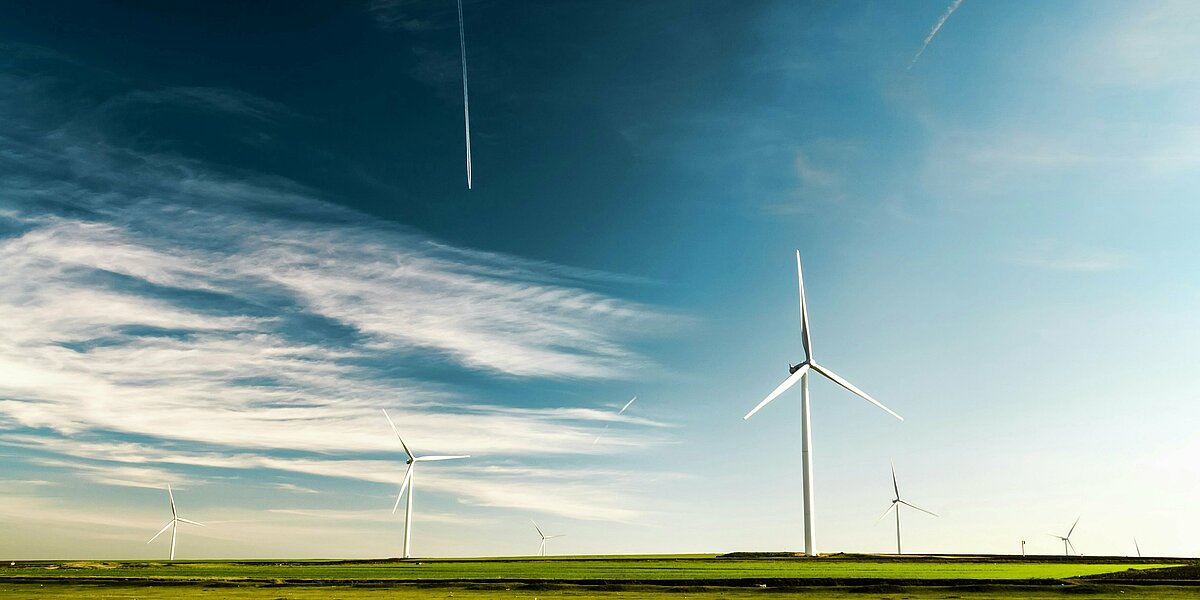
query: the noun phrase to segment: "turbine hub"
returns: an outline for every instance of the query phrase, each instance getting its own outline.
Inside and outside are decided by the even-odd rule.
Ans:
[[[792,374],[796,373],[803,365],[804,364],[803,362],[798,364],[794,365],[789,364],[789,373]]]

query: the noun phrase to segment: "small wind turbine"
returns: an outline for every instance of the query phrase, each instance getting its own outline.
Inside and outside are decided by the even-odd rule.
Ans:
[[[413,479],[416,463],[468,458],[469,455],[435,456],[428,456],[416,457],[409,449],[403,440],[398,430],[385,410],[382,411],[400,442],[407,457],[406,463],[408,466],[402,485],[392,512],[395,513],[406,490],[408,491],[405,515],[403,558],[410,558],[410,542],[413,514]]]
[[[170,560],[175,560],[175,553],[177,534],[177,526],[179,522],[205,527],[207,525],[179,517],[177,511],[173,497],[173,493],[170,484],[167,485],[168,490],[172,519],[157,533],[146,543],[148,544],[152,542],[170,527],[172,533],[171,540]]]
[[[567,534],[546,535],[535,522],[531,520],[531,521],[541,538],[541,542],[539,550],[539,556],[545,556],[546,544],[547,540],[565,536]]]
[[[901,537],[900,512],[899,506],[901,504],[936,517],[939,516],[932,512],[914,505],[900,498],[897,481],[893,464],[891,468],[895,496],[890,507],[877,519],[877,523],[887,516],[891,512],[895,509],[896,525],[897,555],[902,554]]]
[[[1070,551],[1076,550],[1070,540],[1070,538],[1079,520],[1078,516],[1075,522],[1070,529],[1066,537],[1053,534],[1048,534],[1059,539],[1064,542],[1064,552],[1066,556],[1070,556]]]
[[[815,556],[817,552],[815,537],[815,508],[813,484],[812,449],[808,377],[809,371],[814,371],[827,378],[900,420],[904,419],[849,382],[813,360],[813,355],[799,250],[796,254],[799,288],[799,295],[802,341],[805,357],[804,363],[789,367],[791,375],[743,418],[748,419],[773,400],[798,382],[801,382],[801,408],[802,464],[805,550],[806,555]]]

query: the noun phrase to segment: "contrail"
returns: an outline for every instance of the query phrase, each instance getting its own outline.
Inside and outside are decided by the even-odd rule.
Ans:
[[[463,91],[464,101],[464,121],[466,152],[466,170],[468,189],[472,189],[472,167],[468,88],[465,43],[465,37],[463,21],[463,15],[462,0],[458,0],[457,4],[458,10],[458,19],[460,38],[460,46],[462,66]]]
[[[912,60],[908,68],[911,69],[916,63],[929,45],[948,19],[959,7],[964,0],[953,0],[947,9],[935,24],[925,39],[921,47]]]
[[[621,408],[617,414],[620,415],[624,413],[634,402],[637,398],[636,394]],[[598,434],[593,440],[592,445],[596,444],[600,438]],[[606,423],[604,430],[607,430],[608,426]]]

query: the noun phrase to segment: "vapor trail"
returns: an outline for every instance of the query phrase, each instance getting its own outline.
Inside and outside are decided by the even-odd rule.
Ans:
[[[466,159],[466,170],[468,189],[472,189],[472,167],[468,88],[465,43],[465,35],[464,30],[462,0],[458,0],[457,4],[461,54],[463,87],[464,105],[464,121],[465,137]]]
[[[934,25],[929,33],[926,37],[921,47],[912,60],[908,68],[909,70],[913,67],[948,19],[959,7],[964,0],[953,0],[946,10]]]
[[[620,415],[624,413],[634,402],[637,398],[636,394],[621,408],[617,414]],[[600,438],[598,434],[593,440],[592,445],[596,444]],[[607,430],[608,426],[606,423],[604,430]]]

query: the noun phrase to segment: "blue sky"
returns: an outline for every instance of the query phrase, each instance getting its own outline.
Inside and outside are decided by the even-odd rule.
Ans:
[[[784,396],[747,423],[740,418],[801,359],[792,252],[803,252],[815,346],[824,362],[907,418],[902,424],[826,382],[813,383],[817,528],[822,551],[890,551],[893,533],[875,520],[890,501],[889,460],[895,461],[904,495],[942,518],[909,517],[905,545],[913,551],[972,552],[1058,552],[1055,534],[1082,516],[1073,540],[1084,554],[1148,553],[1198,555],[1198,389],[1191,376],[1200,333],[1196,194],[1200,167],[1200,9],[1186,2],[961,3],[916,62],[914,58],[948,2],[834,4],[792,2],[464,3],[470,76],[475,190],[465,190],[456,13],[453,3],[380,0],[363,3],[295,3],[285,12],[225,3],[63,3],[33,11],[9,6],[0,29],[0,228],[0,556],[19,558],[151,558],[166,550],[145,542],[168,516],[164,484],[173,483],[184,516],[212,525],[181,536],[180,557],[399,555],[402,520],[389,512],[403,472],[400,450],[378,409],[388,408],[418,453],[470,453],[473,459],[423,470],[417,482],[416,555],[532,554],[539,543],[528,519],[567,537],[551,542],[552,553],[611,553],[801,549],[798,397]]]

